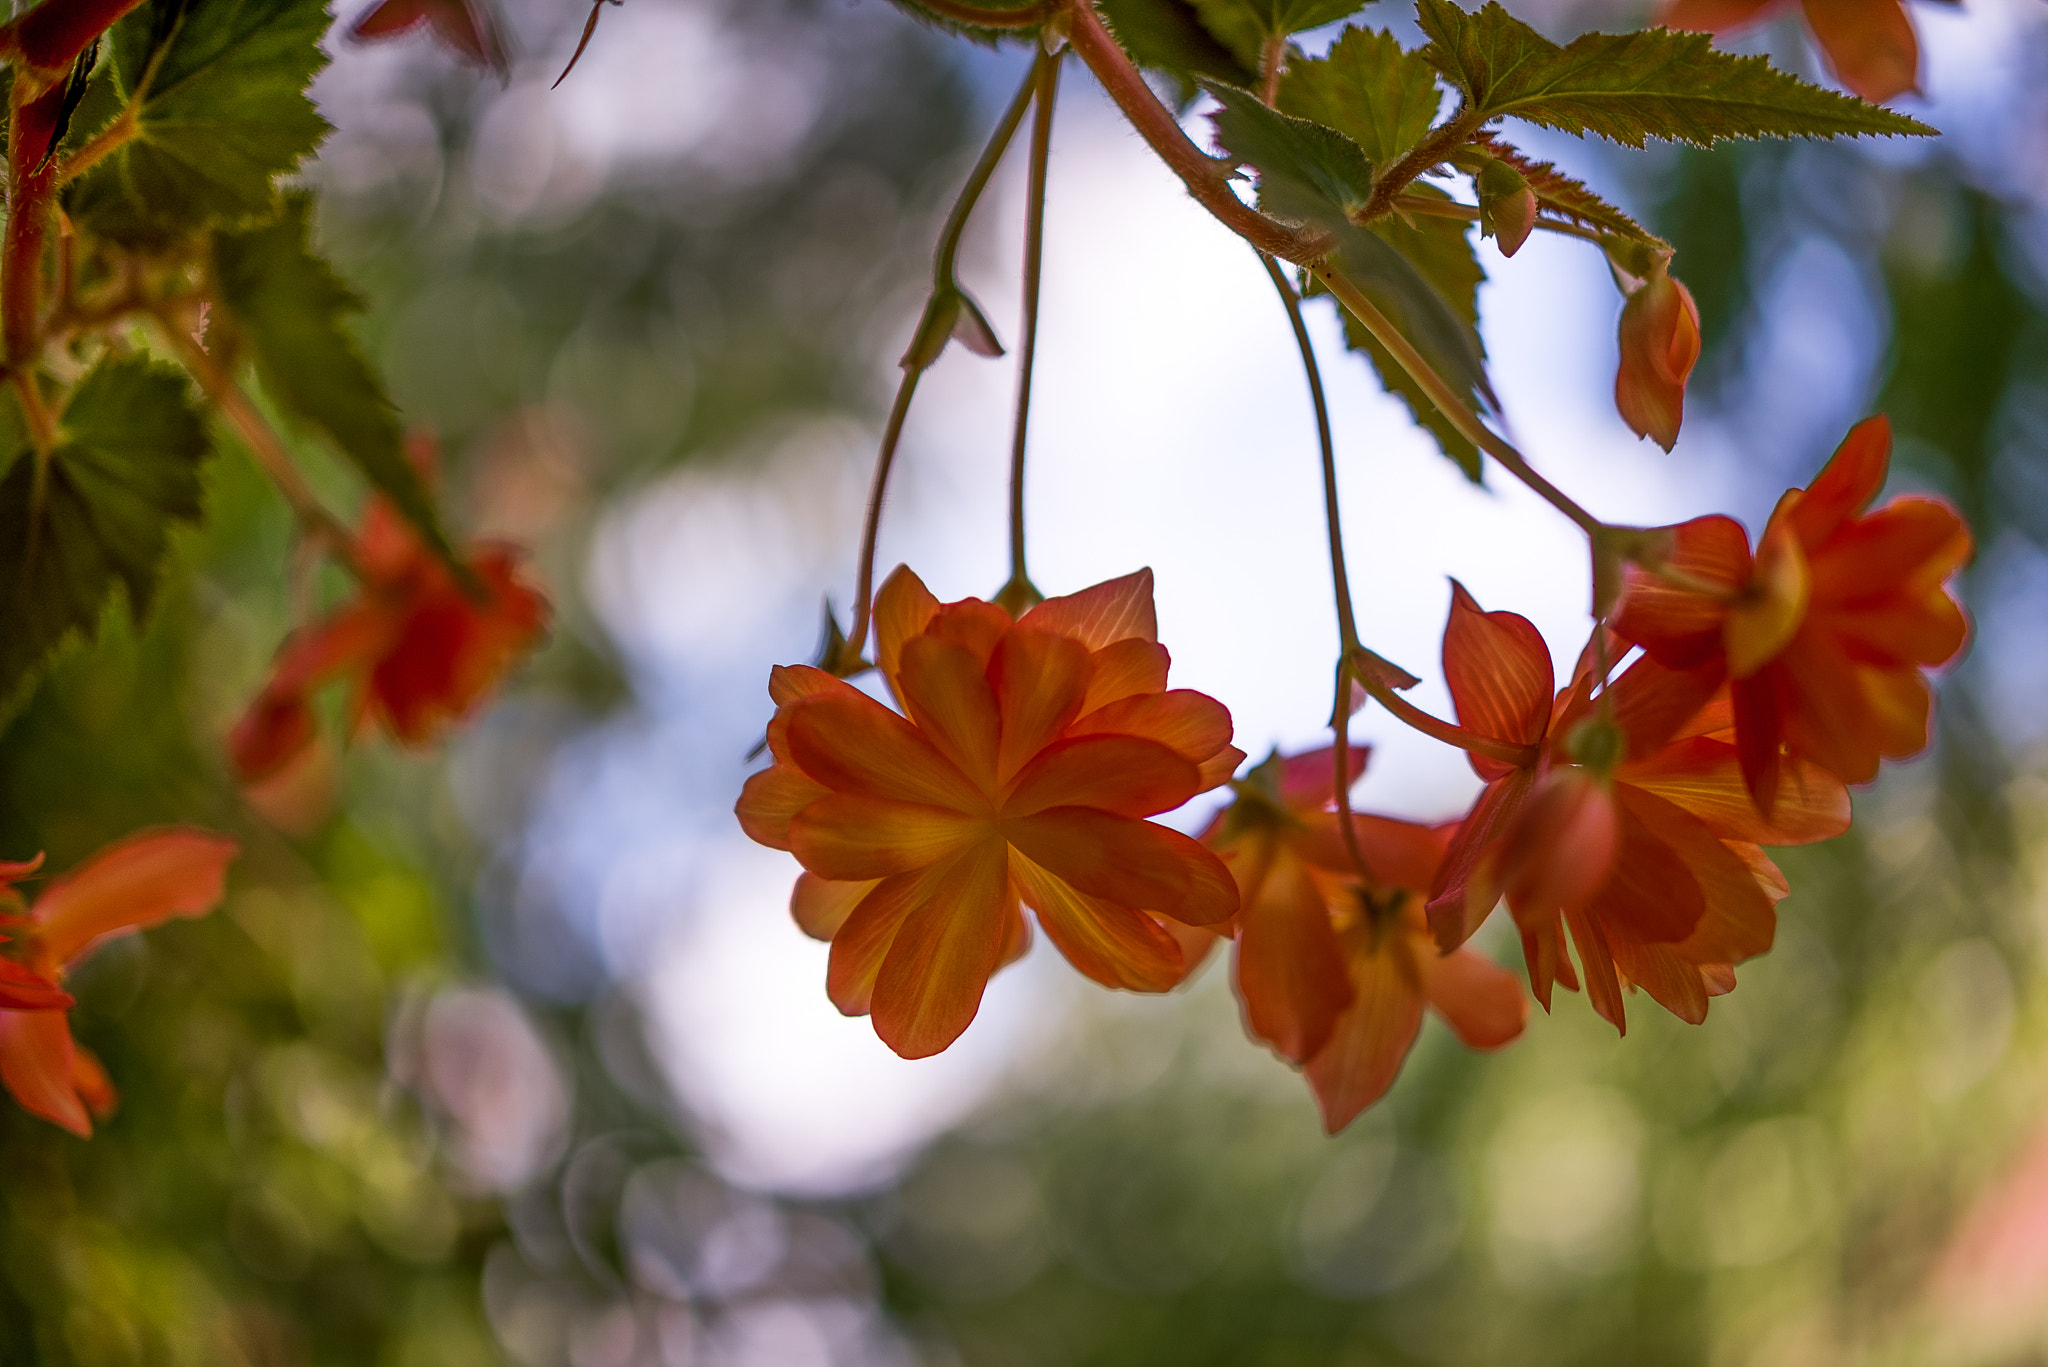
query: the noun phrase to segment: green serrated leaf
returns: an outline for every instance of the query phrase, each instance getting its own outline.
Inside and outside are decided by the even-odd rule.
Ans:
[[[15,695],[66,638],[95,631],[118,585],[125,590],[130,613],[139,621],[149,608],[160,575],[172,526],[197,521],[201,511],[199,465],[209,448],[203,424],[187,398],[187,380],[177,369],[126,358],[103,361],[76,386],[60,420],[60,441],[43,463],[31,453],[12,403],[0,434],[12,462],[0,482],[0,601],[5,601],[8,630],[0,635],[0,697]]]
[[[277,211],[276,178],[295,169],[330,129],[306,95],[307,85],[328,60],[318,46],[330,23],[323,0],[152,0],[114,26],[110,79],[123,100],[135,103],[137,135],[78,182],[66,195],[67,212],[98,235],[138,246],[179,240],[210,225],[238,226],[268,218]]]
[[[1662,249],[1670,245],[1581,182],[1559,171],[1552,163],[1534,160],[1507,142],[1487,133],[1474,138],[1473,150],[1454,155],[1453,161],[1466,170],[1477,170],[1481,162],[1490,158],[1516,169],[1536,194],[1540,208],[1555,218],[1561,218]]]
[[[1259,69],[1267,42],[1342,20],[1357,12],[1373,0],[1192,0],[1203,24],[1253,70]]]
[[[1098,9],[1113,34],[1137,64],[1169,75],[1179,84],[1180,104],[1192,99],[1198,78],[1205,77],[1241,86],[1255,81],[1255,72],[1203,25],[1193,5],[1186,0],[1098,0]]]
[[[1470,110],[1485,119],[1509,115],[1579,135],[1589,132],[1635,148],[1652,138],[1706,145],[1729,138],[1931,135],[1937,131],[1905,115],[1800,81],[1758,56],[1739,56],[1714,49],[1708,34],[1655,29],[1619,34],[1588,33],[1560,48],[1492,1],[1471,13],[1446,0],[1419,0],[1419,20],[1431,43],[1423,50],[1430,62],[1467,95]]]
[[[405,455],[397,412],[345,326],[346,316],[361,309],[361,301],[308,246],[310,196],[288,196],[278,221],[244,232],[215,235],[214,266],[225,324],[250,346],[264,390],[294,417],[324,432],[372,485],[445,556],[453,556],[423,482]]]
[[[1486,276],[1472,243],[1468,223],[1456,219],[1416,215],[1410,223],[1394,218],[1380,220],[1367,229],[1408,264],[1455,319],[1463,336],[1454,343],[1454,350],[1483,364],[1483,346],[1477,330],[1479,288]],[[1445,454],[1476,483],[1482,478],[1482,458],[1477,448],[1457,430],[1400,365],[1348,311],[1341,310],[1347,345],[1367,358],[1385,388],[1402,399],[1420,425],[1432,435]],[[1354,282],[1399,323],[1394,307],[1414,308],[1412,304],[1390,305],[1391,289],[1374,289],[1354,276]],[[1439,356],[1432,356],[1412,327],[1403,329],[1446,378],[1456,375]],[[1415,192],[1440,196],[1434,187],[1417,186]],[[1311,293],[1322,293],[1320,286],[1312,286]]]
[[[1336,129],[1356,143],[1376,166],[1390,166],[1428,134],[1442,101],[1434,67],[1417,52],[1404,51],[1390,33],[1349,27],[1323,59],[1294,58],[1280,84],[1277,105],[1284,112]]]
[[[1261,209],[1282,218],[1328,225],[1347,224],[1346,214],[1363,207],[1370,198],[1374,167],[1358,145],[1331,127],[1270,109],[1250,90],[1203,78],[1198,84],[1222,105],[1214,117],[1219,144],[1233,156],[1257,168]]]

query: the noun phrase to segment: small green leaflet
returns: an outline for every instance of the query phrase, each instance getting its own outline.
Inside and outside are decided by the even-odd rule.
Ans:
[[[1472,149],[1453,154],[1453,162],[1466,171],[1476,171],[1485,156],[1506,163],[1520,173],[1536,194],[1540,208],[1554,218],[1562,218],[1661,248],[1670,246],[1617,207],[1607,202],[1583,183],[1559,171],[1552,163],[1537,161],[1494,135],[1483,133],[1473,139]]]
[[[1464,220],[1417,214],[1408,223],[1395,216],[1380,220],[1361,232],[1375,236],[1425,279],[1432,291],[1453,313],[1461,334],[1438,341],[1435,352],[1453,349],[1471,365],[1483,366],[1483,346],[1478,335],[1478,288],[1486,279]],[[1365,355],[1385,387],[1404,401],[1420,426],[1430,433],[1443,451],[1475,483],[1482,478],[1482,458],[1476,447],[1456,429],[1409,375],[1352,315],[1341,309],[1348,347]],[[1400,302],[1387,290],[1347,272],[1372,301],[1401,323]],[[1443,375],[1455,382],[1459,372],[1448,368],[1411,326],[1403,329]],[[1414,193],[1442,196],[1434,187],[1417,186]]]
[[[1206,79],[1198,83],[1223,106],[1214,116],[1219,143],[1232,155],[1260,170],[1260,208],[1283,218],[1321,224],[1347,222],[1346,215],[1367,205],[1373,184],[1373,166],[1358,145],[1332,128],[1270,109],[1250,90]]]
[[[251,348],[264,389],[290,414],[326,433],[369,482],[445,556],[453,557],[421,478],[405,455],[396,411],[344,325],[345,316],[362,308],[360,300],[308,246],[310,197],[288,196],[278,221],[246,232],[217,234],[214,245],[214,264],[225,321]]]
[[[1265,45],[1271,40],[1330,24],[1351,16],[1373,0],[1192,0],[1204,25],[1254,71],[1260,67]]]
[[[112,31],[113,57],[97,80],[114,84],[124,101],[139,97],[137,136],[85,176],[67,195],[67,210],[94,232],[119,242],[147,246],[177,240],[210,225],[238,225],[268,217],[277,209],[275,181],[313,151],[330,127],[304,94],[312,76],[327,63],[318,45],[330,22],[323,0],[153,0],[124,18]]]
[[[0,696],[13,696],[67,636],[95,631],[118,585],[123,586],[131,614],[139,622],[151,604],[173,524],[196,522],[201,514],[199,464],[210,448],[202,421],[187,399],[187,381],[180,371],[134,359],[105,359],[75,387],[61,420],[61,440],[49,457],[39,490],[36,458],[9,403],[4,438],[10,463],[0,483],[0,600],[6,603],[7,632],[0,634]]]
[[[1428,134],[1442,101],[1434,67],[1417,52],[1404,51],[1390,33],[1353,27],[1346,30],[1323,59],[1292,59],[1279,87],[1278,106],[1284,112],[1334,128],[1356,143],[1376,166],[1390,166]]]
[[[1181,85],[1183,103],[1192,98],[1196,79],[1205,76],[1240,86],[1256,80],[1253,71],[1203,25],[1189,0],[1098,0],[1098,8],[1112,32],[1137,64],[1172,75]]]
[[[1469,98],[1469,108],[1485,120],[1507,115],[1579,135],[1589,132],[1637,148],[1650,137],[1707,146],[1725,138],[1929,135],[1937,131],[1905,115],[1809,84],[1772,67],[1765,57],[1727,54],[1712,47],[1709,35],[1656,29],[1620,34],[1589,33],[1560,48],[1491,0],[1475,14],[1445,0],[1419,0],[1419,21],[1431,41],[1423,54]]]

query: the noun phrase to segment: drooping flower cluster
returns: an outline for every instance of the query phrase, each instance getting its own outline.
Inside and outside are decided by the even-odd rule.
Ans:
[[[1889,429],[1877,418],[1856,428],[1812,485],[1784,496],[1753,552],[1738,523],[1710,517],[1644,537],[1669,549],[1631,565],[1613,622],[1600,624],[1562,689],[1547,645],[1528,619],[1482,607],[1455,582],[1441,658],[1456,724],[1420,714],[1394,691],[1412,679],[1363,654],[1349,676],[1409,723],[1465,749],[1484,787],[1465,817],[1435,826],[1351,811],[1343,799],[1364,761],[1357,750],[1339,784],[1336,751],[1270,758],[1230,784],[1234,796],[1196,843],[1148,820],[1225,781],[1241,759],[1220,703],[1166,686],[1167,654],[1156,642],[1147,571],[1017,615],[975,598],[942,605],[904,568],[876,596],[877,664],[900,713],[820,668],[786,667],[773,672],[772,766],[750,779],[737,811],[748,833],[803,864],[791,907],[803,929],[832,943],[829,995],[909,1058],[941,1051],[971,1022],[989,976],[1028,947],[1027,909],[1075,967],[1107,986],[1157,993],[1183,982],[1218,936],[1233,939],[1232,974],[1248,1034],[1304,1073],[1333,1133],[1386,1092],[1432,1007],[1468,1047],[1496,1049],[1521,1034],[1527,1006],[1516,981],[1466,944],[1503,903],[1517,928],[1532,993],[1549,1010],[1556,986],[1585,991],[1596,1012],[1625,1032],[1627,992],[1637,989],[1692,1024],[1736,984],[1735,966],[1770,949],[1788,883],[1763,848],[1828,840],[1850,824],[1849,786],[1928,742],[1928,670],[1958,654],[1967,624],[1946,584],[1972,549],[1958,515],[1939,500],[1907,496],[1870,511],[1888,469]]]

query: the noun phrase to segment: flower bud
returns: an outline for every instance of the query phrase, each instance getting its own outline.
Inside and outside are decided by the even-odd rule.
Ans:
[[[1489,160],[1476,177],[1482,235],[1495,237],[1502,254],[1512,258],[1527,239],[1535,224],[1538,204],[1534,191],[1516,168],[1501,160]]]
[[[1619,326],[1619,364],[1616,383],[1616,405],[1621,416],[1638,436],[1649,436],[1669,452],[1680,430],[1685,386],[1702,348],[1698,311],[1690,293],[1660,262],[1625,302]]]

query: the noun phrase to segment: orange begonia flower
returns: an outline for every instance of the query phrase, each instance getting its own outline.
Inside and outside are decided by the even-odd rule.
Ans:
[[[1769,813],[1783,754],[1818,763],[1849,784],[1873,780],[1881,759],[1910,757],[1928,743],[1932,696],[1922,669],[1946,664],[1960,652],[1968,633],[1967,618],[1945,584],[1972,554],[1972,537],[1953,507],[1933,498],[1904,496],[1865,514],[1886,478],[1891,441],[1890,425],[1880,415],[1856,426],[1809,488],[1787,492],[1770,518],[1753,556],[1743,527],[1725,516],[1700,518],[1673,528],[1672,577],[1631,568],[1614,629],[1667,667],[1730,679],[1736,742],[1753,797]]]
[[[135,833],[101,850],[72,872],[51,882],[25,912],[19,894],[5,890],[16,911],[4,920],[12,937],[9,964],[54,986],[69,967],[103,941],[174,918],[198,916],[210,911],[222,897],[226,868],[239,852],[235,841],[194,828],[176,827]],[[100,1061],[73,1041],[63,1009],[0,1010],[0,1081],[24,1109],[84,1137],[90,1134],[92,1117],[109,1115],[117,1097]],[[37,862],[0,866],[0,885],[37,868]]]
[[[1238,800],[1220,814],[1203,837],[1230,869],[1241,891],[1233,976],[1249,1033],[1305,1072],[1329,1133],[1337,1133],[1386,1092],[1419,1033],[1425,1002],[1437,1010],[1464,1044],[1483,1051],[1502,1047],[1521,1034],[1527,1001],[1514,977],[1467,948],[1440,954],[1423,916],[1423,895],[1434,879],[1450,830],[1365,814],[1351,816],[1359,851],[1376,886],[1366,887],[1341,833],[1333,797],[1334,757],[1327,749],[1282,760],[1276,754],[1235,785]]]
[[[1238,905],[1236,887],[1217,858],[1190,838],[1145,820],[1225,781],[1240,762],[1226,708],[1200,692],[1166,689],[1169,655],[1157,642],[1149,569],[1038,605],[1020,618],[977,598],[942,605],[906,567],[897,569],[875,599],[876,660],[902,715],[818,668],[777,667],[769,691],[779,707],[767,733],[775,764],[750,778],[736,809],[744,830],[761,844],[793,852],[803,867],[791,904],[800,927],[832,944],[827,993],[846,1015],[872,1014],[877,1035],[904,1058],[942,1051],[971,1023],[990,975],[1029,944],[1020,900],[1074,967],[1107,986],[1158,992],[1176,985],[1193,965],[1167,921],[1202,927],[1226,922]]]
[[[1805,20],[1838,80],[1864,100],[1877,104],[1918,89],[1918,47],[1914,28],[1902,0],[1801,0]],[[1792,0],[1670,0],[1659,17],[1667,27],[1721,34],[1745,28],[1791,6]]]
[[[1702,340],[1698,310],[1688,288],[1669,275],[1667,263],[1660,260],[1625,302],[1619,325],[1619,358],[1615,390],[1617,410],[1638,437],[1649,436],[1668,452],[1674,445],[1681,427],[1686,383],[1701,354]]]
[[[547,600],[519,575],[520,551],[506,544],[473,546],[467,563],[475,578],[477,597],[464,587],[410,526],[383,499],[372,500],[354,549],[362,587],[357,597],[284,642],[269,680],[230,733],[228,748],[237,775],[249,782],[280,772],[311,745],[317,728],[310,697],[322,685],[345,676],[353,681],[352,719],[358,729],[373,717],[400,743],[415,746],[431,743],[445,726],[467,714],[543,635],[550,614]]]
[[[1549,651],[1531,623],[1513,613],[1483,611],[1455,584],[1443,664],[1461,725],[1482,736],[1529,748],[1529,761],[1519,766],[1474,754],[1472,763],[1489,783],[1452,840],[1428,908],[1431,925],[1445,948],[1463,942],[1504,896],[1521,932],[1532,989],[1548,1010],[1553,982],[1576,991],[1579,978],[1564,950],[1562,931],[1568,927],[1594,1008],[1620,1030],[1626,1027],[1621,987],[1638,985],[1673,1013],[1694,1024],[1704,1019],[1709,998],[1734,987],[1733,965],[1770,948],[1786,881],[1758,846],[1822,841],[1848,828],[1849,804],[1843,784],[1817,766],[1795,760],[1781,769],[1772,818],[1765,820],[1749,797],[1734,745],[1710,733],[1723,714],[1709,704],[1713,680],[1641,659],[1596,700],[1589,666],[1553,698]]]

